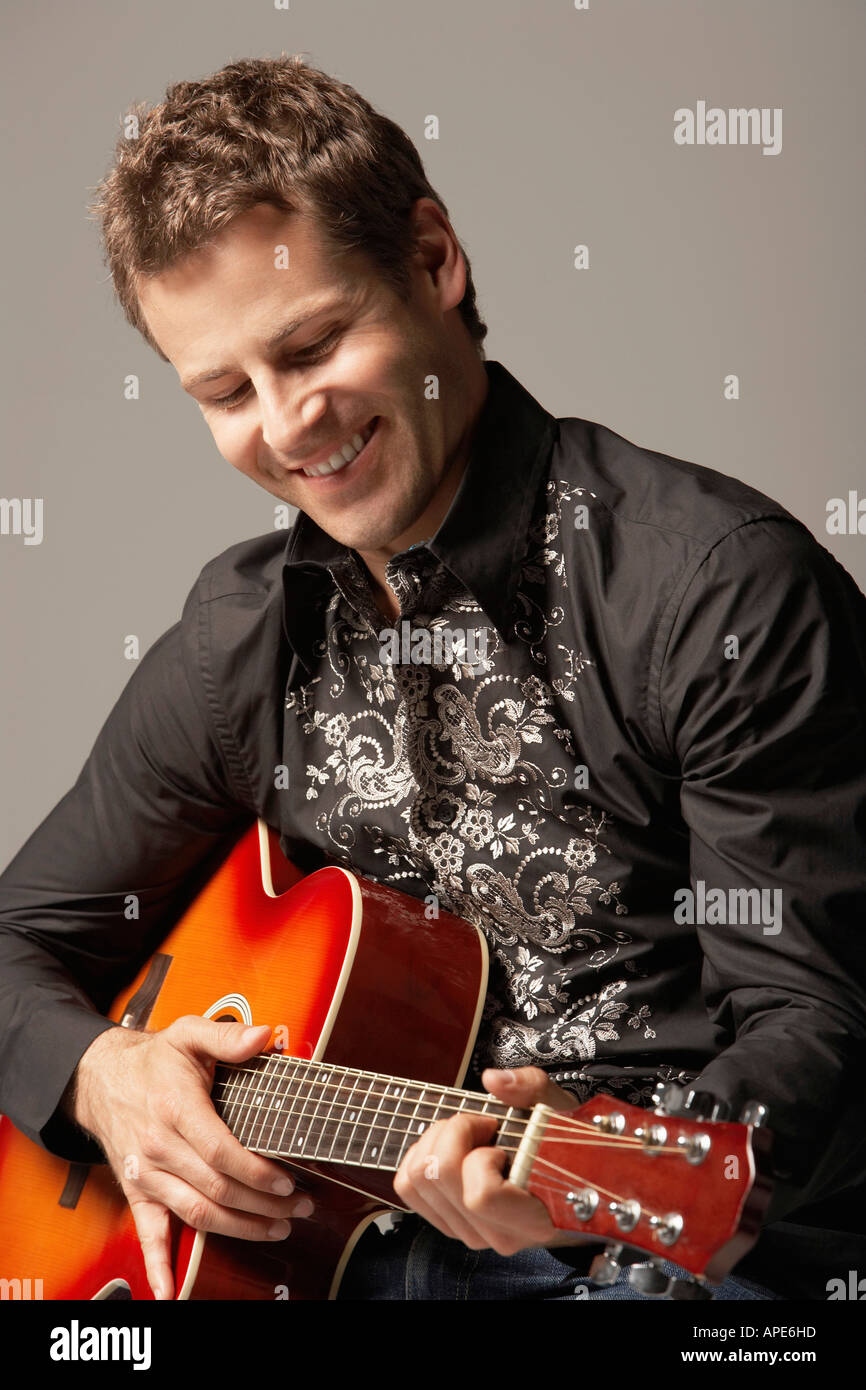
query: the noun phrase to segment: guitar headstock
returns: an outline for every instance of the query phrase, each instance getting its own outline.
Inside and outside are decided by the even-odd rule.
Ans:
[[[558,1230],[580,1233],[586,1240],[636,1248],[653,1258],[672,1261],[701,1280],[720,1281],[755,1242],[770,1195],[771,1184],[765,1169],[772,1136],[760,1127],[764,1108],[751,1102],[738,1123],[701,1118],[701,1106],[672,1113],[661,1100],[655,1112],[629,1105],[600,1093],[574,1111],[563,1113],[535,1106],[509,1177],[544,1202]]]

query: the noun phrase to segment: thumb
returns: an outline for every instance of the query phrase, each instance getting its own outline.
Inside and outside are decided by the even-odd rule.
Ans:
[[[265,1049],[271,1035],[270,1025],[247,1026],[237,1022],[217,1022],[194,1016],[186,1016],[177,1020],[171,1025],[176,1045],[191,1053],[227,1062],[237,1062],[245,1060]]]
[[[539,1103],[559,1111],[569,1111],[578,1107],[579,1103],[576,1098],[553,1083],[543,1069],[531,1066],[510,1070],[484,1069],[481,1079],[486,1089],[497,1098],[511,1105],[528,1108]]]

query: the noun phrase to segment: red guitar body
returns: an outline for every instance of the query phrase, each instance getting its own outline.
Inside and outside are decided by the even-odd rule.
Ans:
[[[110,1015],[115,1021],[159,1031],[184,1013],[273,1026],[272,1043],[286,1054],[452,1086],[462,1083],[476,1033],[487,985],[487,951],[481,932],[444,910],[427,917],[424,903],[331,866],[305,877],[282,856],[276,834],[259,822],[243,837],[128,990],[119,997]],[[82,1170],[30,1143],[4,1117],[0,1122],[0,1278],[36,1282],[44,1299],[152,1298],[131,1214],[124,1196],[106,1164]],[[176,1221],[173,1233],[176,1296],[186,1299],[325,1299],[334,1297],[347,1260],[360,1234],[376,1216],[401,1205],[393,1191],[391,1172],[364,1171],[364,1192],[356,1190],[357,1168],[292,1161],[298,1188],[309,1191],[317,1207],[311,1219],[294,1221],[291,1236],[283,1243],[254,1243],[198,1234]]]

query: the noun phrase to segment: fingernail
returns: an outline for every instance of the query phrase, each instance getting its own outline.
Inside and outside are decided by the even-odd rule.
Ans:
[[[272,1185],[272,1192],[281,1196],[287,1196],[291,1194],[294,1189],[294,1184],[291,1178],[285,1177],[281,1177],[274,1181]]]
[[[498,1072],[498,1077],[499,1083],[507,1087],[515,1084],[517,1079],[514,1070],[504,1070]]]
[[[314,1209],[313,1202],[308,1198],[302,1198],[293,1209],[293,1215],[300,1217],[307,1217],[311,1215]]]
[[[291,1228],[289,1222],[285,1220],[280,1220],[271,1224],[267,1230],[267,1236],[269,1239],[276,1240],[284,1239],[289,1233]]]

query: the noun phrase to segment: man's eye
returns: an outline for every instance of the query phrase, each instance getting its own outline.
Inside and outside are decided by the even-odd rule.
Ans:
[[[340,335],[339,330],[333,332],[320,342],[305,349],[300,350],[295,356],[301,360],[317,360],[327,354],[336,343]]]
[[[240,404],[246,393],[246,384],[229,395],[221,398],[214,399],[211,404],[221,409],[230,409]]]
[[[298,352],[295,356],[299,362],[317,361],[326,356],[335,344],[339,336],[339,331],[331,334],[320,342]],[[246,383],[230,394],[224,397],[214,399],[210,404],[222,410],[230,410],[241,404],[247,395],[248,383]]]

